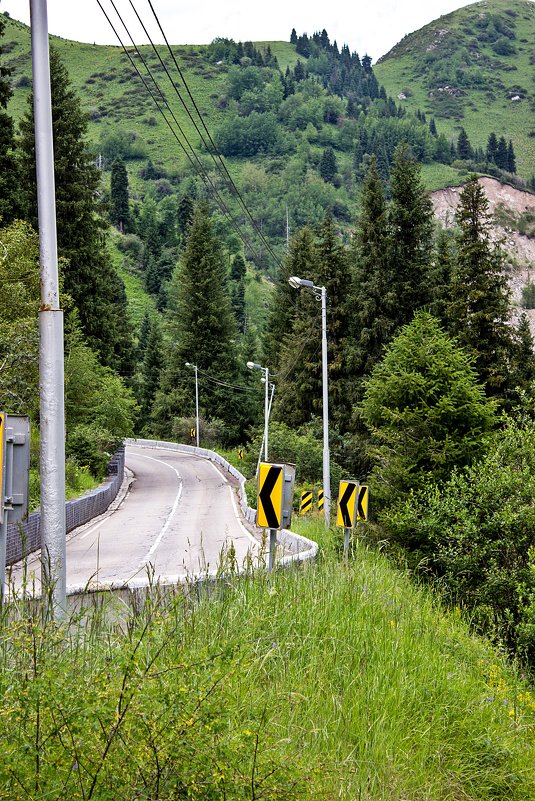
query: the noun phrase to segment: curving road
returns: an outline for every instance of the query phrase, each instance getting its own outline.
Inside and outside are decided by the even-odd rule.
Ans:
[[[176,581],[183,577],[216,572],[223,554],[232,542],[239,566],[249,557],[257,562],[262,547],[239,514],[235,492],[225,475],[212,463],[196,456],[173,451],[128,445],[126,449],[126,466],[134,475],[129,491],[116,508],[112,508],[101,517],[77,529],[67,536],[67,587],[72,588],[88,585],[118,585],[146,578],[149,571],[155,580]],[[39,554],[29,561],[27,574],[39,583],[40,573]],[[12,569],[12,581],[19,587],[22,579],[22,570],[19,564]]]

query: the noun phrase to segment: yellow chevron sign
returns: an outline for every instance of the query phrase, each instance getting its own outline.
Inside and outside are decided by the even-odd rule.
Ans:
[[[310,490],[302,493],[301,497],[300,506],[300,514],[304,514],[311,510],[313,501],[313,494]]]
[[[359,485],[359,490],[357,506],[357,521],[368,521],[369,496],[369,485]]]
[[[324,492],[322,488],[318,493],[318,511],[322,511],[324,508]]]
[[[256,525],[263,528],[278,529],[282,527],[283,505],[283,495],[284,465],[278,464],[260,463],[259,467],[258,482],[258,497]]]
[[[337,527],[352,528],[355,526],[357,513],[358,490],[359,486],[357,481],[340,481],[338,502],[337,507]]]

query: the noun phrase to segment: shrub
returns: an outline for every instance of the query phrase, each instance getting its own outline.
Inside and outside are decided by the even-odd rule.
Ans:
[[[80,424],[73,429],[66,440],[66,455],[75,461],[81,467],[87,467],[95,478],[101,478],[105,476],[108,463],[111,456],[118,446],[117,438],[107,430],[95,424]]]

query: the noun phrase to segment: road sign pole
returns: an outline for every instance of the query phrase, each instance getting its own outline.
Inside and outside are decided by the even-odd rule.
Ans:
[[[0,526],[0,606],[3,606],[5,587],[6,559],[7,542],[8,520],[9,515],[8,510],[4,510],[3,520]]]
[[[268,572],[272,572],[275,562],[277,539],[277,529],[269,529],[269,542],[268,565]]]
[[[350,529],[346,528],[344,530],[344,549],[343,554],[344,560],[347,564],[350,538]]]
[[[53,141],[47,11],[47,0],[30,0],[35,138],[38,212],[41,274],[40,350],[40,433],[41,441],[40,464],[41,489],[41,565],[43,590],[50,593],[53,615],[62,616],[66,610],[66,537],[65,514],[65,435],[64,412],[64,358],[63,313],[60,309],[57,246]]]

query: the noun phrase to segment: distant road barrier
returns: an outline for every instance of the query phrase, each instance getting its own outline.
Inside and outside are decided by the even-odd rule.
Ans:
[[[125,449],[122,445],[109,462],[107,479],[98,487],[78,498],[66,502],[66,529],[67,533],[105,512],[117,495],[123,481],[125,461]],[[41,548],[40,532],[40,510],[36,510],[28,516],[27,520],[22,523],[8,524],[6,555],[6,564],[11,565]]]
[[[241,509],[244,516],[251,524],[255,524],[256,516],[256,510],[248,505],[245,487],[246,479],[244,475],[219,454],[211,450],[188,445],[157,440],[133,439],[127,439],[124,444],[137,445],[142,447],[166,449],[186,453],[210,460],[239,481],[239,497]],[[287,565],[296,561],[307,561],[316,558],[319,545],[315,542],[288,530],[282,530],[277,533],[277,541],[282,547],[285,555],[277,561],[277,565]]]
[[[102,485],[78,498],[66,502],[66,529],[67,533],[97,517],[105,512],[116,497],[123,481],[125,464],[125,447],[121,446],[111,460],[108,467],[108,477]],[[149,448],[159,448],[186,453],[210,460],[235,478],[239,484],[239,500],[243,515],[251,524],[255,524],[256,510],[248,506],[245,488],[246,479],[239,471],[220,455],[213,451],[188,445],[157,440],[129,439],[124,443]],[[6,556],[6,565],[12,565],[40,548],[40,509],[29,515],[26,522],[8,525]],[[277,541],[282,547],[285,555],[276,563],[280,565],[286,565],[296,561],[307,561],[315,558],[318,550],[317,543],[287,530],[278,532]]]

